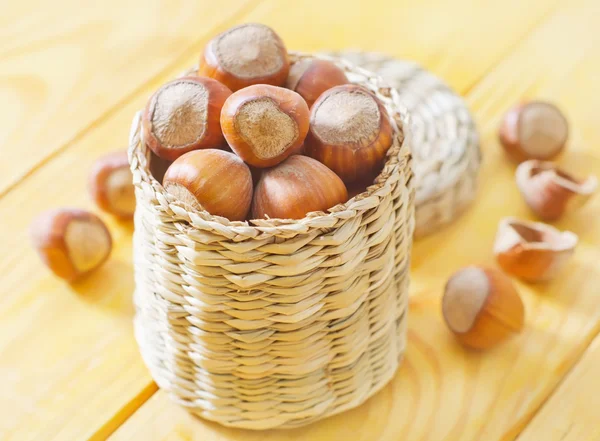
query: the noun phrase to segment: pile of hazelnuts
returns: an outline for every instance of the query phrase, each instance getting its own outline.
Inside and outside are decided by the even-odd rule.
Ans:
[[[153,152],[151,170],[167,191],[188,207],[236,221],[271,218],[284,219],[300,219],[310,212],[322,212],[348,200],[348,189],[366,188],[380,172],[393,139],[393,131],[386,109],[375,95],[361,86],[350,84],[343,70],[330,61],[307,57],[291,64],[286,47],[280,37],[269,27],[261,24],[243,24],[221,33],[208,42],[201,57],[197,75],[181,77],[160,87],[147,102],[142,118],[143,140]]]

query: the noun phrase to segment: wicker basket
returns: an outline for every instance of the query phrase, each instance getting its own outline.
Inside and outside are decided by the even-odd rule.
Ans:
[[[156,382],[178,402],[195,414],[228,426],[255,429],[299,426],[359,405],[391,380],[405,348],[409,261],[414,224],[414,197],[406,112],[399,106],[397,93],[384,85],[381,78],[341,60],[334,60],[347,72],[349,79],[370,89],[382,100],[390,114],[395,135],[383,172],[366,192],[324,213],[311,213],[301,221],[259,220],[252,223],[234,222],[202,212],[188,212],[149,173],[149,152],[140,136],[140,114],[135,117],[130,138],[129,155],[136,188],[137,203],[134,240],[136,335],[143,358]],[[291,53],[292,61],[309,56]]]
[[[415,182],[415,210],[416,222],[415,235],[419,237],[437,231],[444,225],[457,218],[471,203],[477,194],[478,174],[482,159],[479,143],[479,135],[472,117],[462,98],[455,93],[441,80],[414,62],[396,59],[377,53],[354,51],[344,51],[330,54],[345,59],[380,76],[398,91],[401,102],[406,107],[411,118],[411,145],[414,158]]]

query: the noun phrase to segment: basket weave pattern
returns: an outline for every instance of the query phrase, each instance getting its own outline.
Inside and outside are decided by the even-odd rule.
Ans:
[[[407,109],[411,118],[411,145],[414,158],[415,184],[416,223],[415,236],[420,237],[436,231],[462,213],[476,197],[478,183],[478,174],[482,158],[479,143],[479,135],[472,117],[463,99],[454,92],[440,79],[414,62],[396,59],[377,53],[354,51],[344,51],[333,54],[382,76],[398,92],[401,102]]]
[[[149,174],[149,153],[141,137],[139,113],[131,130],[129,155],[136,188],[137,207],[135,217],[134,252],[136,290],[134,298],[136,306],[135,331],[142,355],[155,380],[171,397],[197,415],[230,426],[257,429],[299,426],[359,405],[387,383],[394,374],[405,348],[409,261],[414,224],[414,197],[406,112],[398,105],[398,95],[372,73],[335,59],[351,80],[368,88],[382,100],[392,118],[395,135],[384,170],[367,192],[331,209],[329,213],[311,213],[299,221],[263,219],[251,222],[234,222],[202,212],[188,211]],[[292,61],[308,56],[291,53]]]

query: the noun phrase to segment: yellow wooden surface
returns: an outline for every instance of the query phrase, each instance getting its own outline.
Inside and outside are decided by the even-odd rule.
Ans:
[[[40,1],[37,9],[28,2],[14,2],[0,14],[0,113],[0,212],[2,252],[0,262],[0,440],[104,440],[121,425],[112,439],[177,440],[298,439],[299,434],[311,439],[500,440],[516,437],[599,331],[600,304],[597,300],[600,283],[600,198],[559,225],[580,232],[583,242],[570,267],[557,282],[541,287],[521,286],[529,315],[525,334],[492,352],[479,355],[462,351],[446,332],[439,315],[439,294],[447,276],[460,265],[473,262],[494,264],[490,253],[496,221],[503,215],[528,215],[512,182],[512,169],[498,151],[494,130],[503,111],[521,97],[543,97],[558,101],[572,120],[573,139],[563,163],[600,174],[600,150],[595,97],[600,96],[600,34],[593,21],[600,11],[597,0],[573,2],[508,0],[503,2],[459,0],[391,1],[308,0],[300,3],[276,0],[201,2],[103,2],[95,8],[64,0],[49,3]],[[439,234],[415,245],[408,357],[392,384],[362,407],[298,431],[258,434],[228,429],[193,419],[169,402],[161,392],[152,395],[155,388],[138,355],[131,331],[131,225],[109,222],[116,244],[113,257],[99,272],[72,286],[54,279],[37,259],[28,244],[27,223],[37,211],[60,204],[92,207],[85,192],[86,174],[95,156],[125,144],[131,118],[154,88],[194,62],[207,37],[231,24],[251,20],[274,25],[291,48],[306,50],[349,47],[377,50],[415,59],[442,76],[467,97],[482,129],[486,156],[479,200],[461,221]],[[553,439],[547,429],[562,406],[551,397],[522,439]],[[591,409],[585,416],[573,411],[557,425],[584,424],[600,416]],[[571,375],[558,393],[573,399],[586,383],[573,381]],[[594,356],[586,356],[581,364],[593,365]]]
[[[600,398],[598,383],[598,368],[600,364],[600,338],[597,337],[577,365],[541,410],[533,418],[529,425],[518,438],[518,441],[597,441],[600,437],[600,425],[599,420]]]
[[[156,76],[183,58],[199,53],[207,35],[212,35],[221,24],[241,15],[255,4],[257,0],[220,0],[216,2],[200,1],[120,0],[84,2],[77,0],[46,1],[45,0],[2,2],[0,16],[0,100],[4,108],[0,143],[3,147],[0,165],[0,195],[42,163],[76,142],[82,129],[95,127]]]

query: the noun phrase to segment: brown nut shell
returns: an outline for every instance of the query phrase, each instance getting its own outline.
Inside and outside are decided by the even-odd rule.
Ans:
[[[459,342],[470,348],[477,349],[488,349],[508,338],[512,334],[520,332],[523,327],[525,312],[523,303],[511,280],[499,271],[494,269],[474,266],[461,269],[451,276],[446,285],[442,303],[443,316],[449,329],[454,333]]]
[[[143,127],[144,139],[150,149],[159,157],[166,160],[173,161],[187,152],[199,149],[218,148],[225,142],[220,125],[220,113],[226,99],[232,94],[227,87],[215,80],[210,78],[189,76],[176,79],[162,86],[149,100],[143,114]]]
[[[518,166],[516,172],[516,179],[517,185],[526,202],[533,212],[541,219],[547,221],[559,220],[565,213],[571,212],[584,205],[598,188],[598,179],[594,176],[589,176],[584,179],[577,178],[561,169],[558,165],[550,162],[535,160],[528,160]]]
[[[309,110],[303,98],[295,92],[284,88],[262,84],[247,87],[232,94],[224,104],[221,114],[221,125],[225,138],[231,149],[247,163],[255,167],[262,168],[275,166],[290,156],[300,152],[309,129]]]
[[[347,84],[349,82],[343,70],[334,63],[328,60],[314,59],[301,59],[292,65],[285,86],[302,96],[310,108],[322,93],[336,86]]]
[[[166,191],[174,196],[186,206],[199,211],[204,210],[213,215],[224,217],[232,221],[244,221],[251,205],[253,191],[252,178],[249,168],[239,157],[232,153],[214,149],[206,149],[189,152],[174,161],[165,174],[163,182]]]
[[[169,167],[172,163],[172,161],[166,160],[159,157],[152,151],[150,151],[149,168],[151,174],[157,182],[162,182],[164,175]]]
[[[253,184],[255,188],[258,183],[262,175],[263,169],[251,166],[249,166],[249,168],[251,172]]]
[[[264,170],[255,191],[252,207],[252,219],[268,218],[289,219],[299,219],[304,218],[308,212],[324,212],[336,205],[347,201],[348,197],[346,187],[339,177],[324,165],[309,157],[294,155],[289,158],[274,168]]]
[[[118,151],[106,155],[99,158],[94,164],[91,171],[89,181],[89,188],[91,196],[99,208],[122,219],[131,219],[134,213],[136,204],[132,173],[131,172],[126,151]]]
[[[550,103],[538,101],[532,101],[515,106],[505,115],[499,131],[499,139],[507,154],[513,161],[518,163],[530,159],[548,160],[557,156],[563,149],[567,141],[569,132],[568,123],[565,117],[557,107]]]
[[[254,84],[267,84],[277,86],[283,86],[288,75],[290,65],[287,50],[283,42],[276,32],[265,24],[249,23],[234,27],[216,36],[208,42],[200,59],[198,74],[202,76],[213,78],[224,84],[234,92]]]
[[[45,211],[37,216],[32,223],[30,229],[33,244],[44,263],[60,278],[71,281],[91,272],[103,264],[109,256],[112,248],[112,238],[104,222],[98,216],[83,210],[68,208]]]
[[[355,182],[348,186],[347,185],[348,193],[348,200],[352,199],[353,198],[366,192],[369,186],[372,185],[372,182]]]
[[[310,128],[305,143],[305,154],[323,163],[337,174],[347,184],[361,180],[373,179],[381,170],[385,161],[386,154],[393,141],[393,132],[387,111],[379,99],[365,88],[352,84],[335,87],[324,92],[312,106],[310,117]]]
[[[568,231],[562,232],[546,224],[519,220],[514,218],[506,218],[500,221],[494,247],[494,253],[501,268],[507,273],[529,282],[539,282],[549,280],[556,276],[566,264],[573,254],[578,241],[577,235]]]

